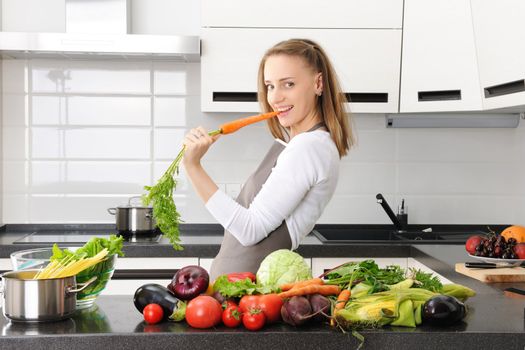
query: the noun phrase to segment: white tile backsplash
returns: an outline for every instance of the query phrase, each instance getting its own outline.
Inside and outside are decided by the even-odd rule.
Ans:
[[[211,131],[226,122],[247,115],[238,113],[201,113],[200,108],[200,68],[198,63],[126,61],[4,60],[2,74],[2,223],[35,223],[114,222],[114,218],[106,212],[107,208],[126,203],[128,197],[144,193],[143,187],[157,182],[181,148],[184,134],[190,129],[200,125]],[[522,179],[525,172],[525,122],[515,129],[386,129],[384,115],[379,114],[355,115],[357,145],[341,163],[340,177],[336,192],[320,219],[319,223],[391,223],[374,198],[381,191],[394,209],[405,197],[409,208],[409,222],[417,224],[450,223],[474,223],[485,224],[516,223],[525,225],[525,183]],[[204,157],[203,166],[222,189],[233,195],[256,168],[274,141],[263,122],[243,129],[233,135],[222,136]],[[211,223],[215,222],[194,190],[181,167],[174,199],[183,220],[189,223]]]
[[[105,159],[109,158],[118,159],[150,159],[150,145],[151,133],[149,128],[110,128],[83,128],[79,129],[64,130],[65,134],[64,142],[65,152],[65,156],[69,158],[96,159]]]
[[[34,96],[32,99],[32,125],[94,125],[99,126],[116,125],[139,126],[149,126],[151,123],[151,99],[148,97],[112,97],[90,96]]]
[[[187,114],[186,110],[187,98],[185,97],[156,97],[154,101],[154,110],[155,118],[154,122],[155,126],[185,127],[187,124]]]
[[[166,160],[173,160],[177,155],[182,148],[183,141],[185,133],[186,133],[185,129],[175,129],[171,128],[169,129],[154,129],[154,159],[159,160],[161,159]]]
[[[37,93],[43,92],[50,93],[83,93],[106,94],[150,94],[151,62],[96,61],[89,61],[81,60],[77,61],[43,60],[31,60],[28,67],[30,71],[32,92]]]

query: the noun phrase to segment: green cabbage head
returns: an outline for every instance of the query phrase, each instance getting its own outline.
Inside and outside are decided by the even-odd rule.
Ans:
[[[312,278],[311,270],[302,256],[288,249],[280,249],[269,254],[261,263],[256,275],[258,283],[264,286],[278,287],[283,284],[310,279]]]

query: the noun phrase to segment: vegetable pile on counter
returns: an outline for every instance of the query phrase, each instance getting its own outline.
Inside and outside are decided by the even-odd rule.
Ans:
[[[178,321],[185,319],[189,326],[196,328],[217,327],[221,322],[227,327],[237,327],[242,324],[246,329],[256,331],[267,325],[281,321],[293,326],[301,326],[307,323],[324,322],[352,332],[357,338],[364,339],[356,331],[364,328],[389,326],[415,327],[423,323],[438,326],[448,326],[460,321],[468,314],[464,302],[476,292],[459,284],[442,284],[438,278],[432,274],[416,269],[405,270],[398,266],[379,267],[372,259],[356,262],[348,262],[333,269],[316,278],[312,277],[310,269],[301,256],[289,250],[279,250],[268,255],[261,264],[257,273],[241,272],[221,275],[210,285],[208,272],[199,266],[188,266],[177,272],[168,288],[158,285],[146,285],[138,289],[135,295],[135,306],[142,313],[149,304],[159,304],[163,313],[162,317],[153,318],[143,314],[146,322],[168,319]]]
[[[184,146],[175,159],[162,176],[154,186],[143,186],[148,193],[142,196],[142,203],[147,206],[152,204],[153,208],[153,215],[156,220],[158,227],[169,240],[175,250],[182,250],[183,248],[180,243],[179,232],[180,215],[177,210],[173,198],[173,192],[176,188],[177,182],[174,178],[175,174],[178,175],[179,171],[179,166],[184,154],[185,148]],[[229,134],[234,132],[245,126],[274,117],[280,112],[272,112],[239,119],[221,125],[219,129],[207,133],[211,136],[219,134]]]

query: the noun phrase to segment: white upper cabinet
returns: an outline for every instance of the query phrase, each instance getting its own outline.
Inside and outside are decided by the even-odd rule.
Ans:
[[[202,27],[284,28],[401,28],[402,24],[403,0],[333,0],[326,2],[315,0],[292,1],[282,0],[248,1],[244,0],[202,0]]]
[[[473,24],[479,67],[479,72],[484,109],[496,109],[512,107],[523,112],[525,105],[525,27],[523,23],[525,15],[525,0],[500,0],[496,1],[478,0],[471,0]]]
[[[343,91],[351,101],[349,108],[351,112],[363,112],[394,113],[398,111],[400,62],[401,50],[401,30],[381,29],[370,30],[364,29],[283,29],[261,28],[203,28],[201,35],[202,40],[201,67],[201,106],[203,112],[255,112],[260,110],[256,99],[258,66],[265,51],[279,41],[294,38],[308,38],[317,42],[324,48],[331,60],[338,75]]]
[[[482,106],[472,25],[471,9],[469,0],[405,0],[401,80],[400,112],[430,112],[453,111],[468,111],[481,110]]]

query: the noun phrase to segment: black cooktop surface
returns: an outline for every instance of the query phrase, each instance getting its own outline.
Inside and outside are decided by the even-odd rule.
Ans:
[[[110,234],[117,234],[114,233],[86,231],[52,232],[41,231],[39,232],[33,232],[13,242],[15,244],[35,244],[58,243],[86,243],[93,237],[109,238]],[[147,233],[143,234],[139,233],[135,234],[122,234],[125,243],[158,243],[161,237],[160,233],[154,232],[156,233]]]

